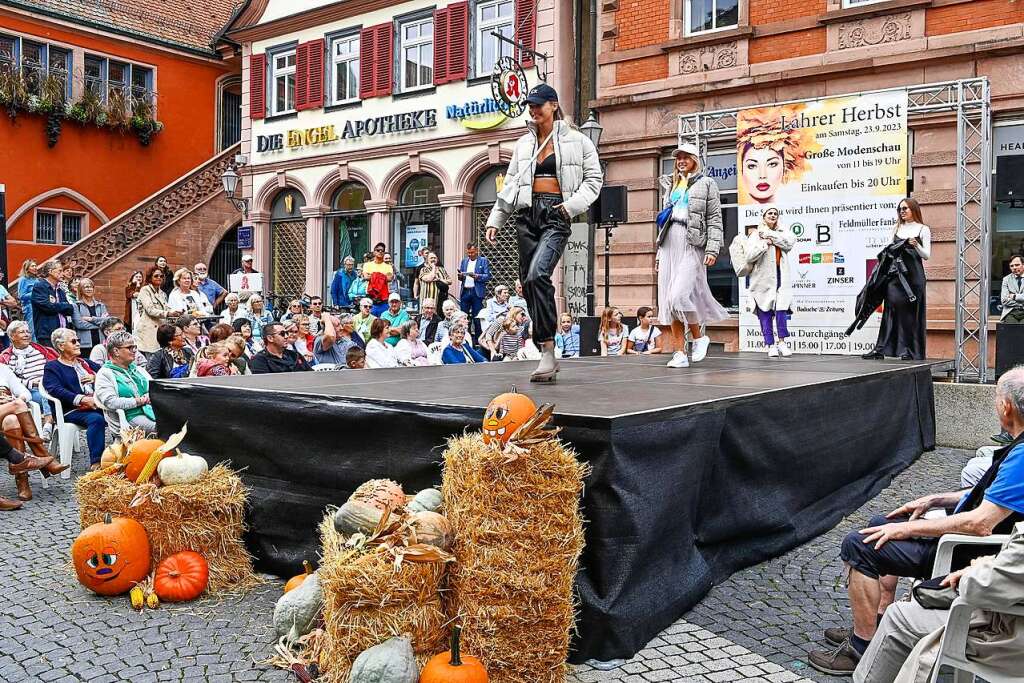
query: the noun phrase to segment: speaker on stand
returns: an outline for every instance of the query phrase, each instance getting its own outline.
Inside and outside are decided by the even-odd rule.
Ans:
[[[628,196],[625,186],[603,186],[597,200],[591,207],[591,214],[592,222],[605,231],[604,250],[604,279],[605,307],[610,306],[610,241],[618,224],[627,220],[628,206]]]

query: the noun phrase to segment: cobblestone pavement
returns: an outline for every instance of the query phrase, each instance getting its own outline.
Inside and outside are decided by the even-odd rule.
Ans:
[[[0,633],[0,682],[43,681],[85,681],[89,683],[167,681],[284,681],[296,679],[259,663],[269,656],[274,641],[270,618],[281,584],[275,580],[243,596],[133,613],[124,598],[103,599],[87,592],[76,582],[68,562],[68,549],[79,528],[72,482],[60,480],[44,491],[34,475],[35,499],[18,512],[0,513]],[[801,662],[807,650],[818,647],[822,627],[847,624],[849,612],[836,552],[842,535],[877,510],[888,510],[925,492],[951,489],[969,453],[944,449],[925,455],[887,489],[832,530],[784,556],[740,572],[718,586],[684,618],[659,635],[639,654],[614,671],[600,671],[587,666],[573,667],[571,678],[575,683],[682,681],[702,682],[749,681],[754,683],[847,680],[818,675]],[[0,495],[15,497],[12,478],[0,475]],[[76,461],[74,470],[81,473],[84,464]]]

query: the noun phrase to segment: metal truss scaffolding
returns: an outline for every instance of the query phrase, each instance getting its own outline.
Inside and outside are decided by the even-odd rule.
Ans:
[[[908,117],[955,112],[957,125],[956,185],[956,237],[957,249],[955,295],[955,380],[984,383],[988,378],[987,356],[988,346],[988,298],[992,209],[991,189],[992,155],[990,90],[988,78],[976,78],[877,91],[849,92],[849,96],[879,92],[906,91],[908,96]],[[678,122],[679,142],[694,142],[700,151],[702,161],[706,159],[708,142],[735,141],[738,108],[681,115]],[[775,103],[783,104],[817,101],[826,97]]]

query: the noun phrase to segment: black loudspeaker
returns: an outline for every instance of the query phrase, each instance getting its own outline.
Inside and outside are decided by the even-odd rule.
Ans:
[[[1001,202],[1024,201],[1024,155],[1016,155],[1012,156],[1000,156],[996,158],[996,177],[995,200]]]
[[[1024,364],[1024,324],[1013,324],[997,323],[996,328],[996,378],[1018,365]]]
[[[626,186],[603,186],[597,199],[592,208],[592,221],[599,224],[612,223],[625,223],[627,219],[628,206]]]
[[[600,316],[579,317],[578,322],[580,329],[580,356],[601,356],[601,351],[599,339],[600,320]],[[630,317],[623,317],[622,322],[629,330],[633,329],[637,323],[636,316]]]

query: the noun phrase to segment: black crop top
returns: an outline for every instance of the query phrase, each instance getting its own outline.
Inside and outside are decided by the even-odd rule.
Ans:
[[[534,178],[556,178],[556,161],[554,152],[536,163]]]

